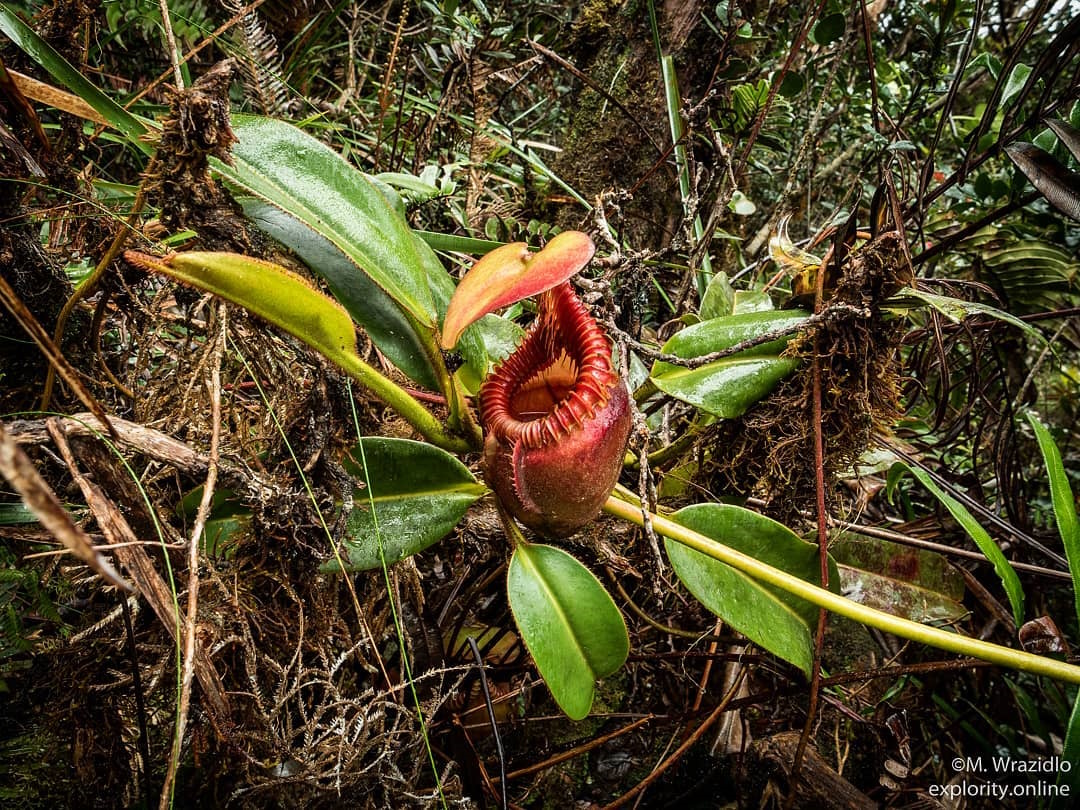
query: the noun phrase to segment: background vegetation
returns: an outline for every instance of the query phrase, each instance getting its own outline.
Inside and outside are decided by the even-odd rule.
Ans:
[[[28,45],[0,36],[0,274],[48,334],[63,323],[61,349],[83,385],[109,414],[151,430],[121,466],[107,445],[70,426],[49,435],[41,398],[48,363],[7,309],[0,311],[0,414],[90,539],[103,544],[101,516],[79,471],[129,524],[163,591],[129,599],[59,548],[10,488],[0,492],[0,798],[19,806],[136,806],[164,800],[213,806],[607,806],[931,806],[931,787],[964,779],[955,758],[1071,756],[1065,741],[1076,687],[945,656],[847,621],[829,620],[811,684],[796,668],[752,645],[688,595],[650,535],[605,516],[567,543],[613,593],[631,633],[629,663],[600,684],[589,718],[573,724],[557,710],[516,636],[505,595],[506,542],[489,501],[480,501],[446,541],[383,572],[325,573],[332,543],[346,532],[353,484],[340,459],[358,436],[412,437],[409,425],[300,344],[244,312],[116,259],[118,234],[131,246],[230,250],[302,266],[254,226],[198,161],[230,147],[224,112],[210,104],[197,119],[176,118],[177,94],[229,57],[237,68],[213,87],[231,110],[292,121],[386,184],[455,274],[493,242],[545,240],[562,228],[589,231],[600,257],[580,286],[615,342],[643,409],[623,483],[664,507],[738,500],[813,539],[821,494],[844,592],[913,619],[1068,660],[1080,634],[1063,522],[1072,494],[1054,501],[1033,411],[1062,457],[1058,484],[1080,484],[1079,225],[1048,202],[1007,157],[1005,146],[1029,141],[1064,164],[1074,159],[1046,121],[1080,122],[1080,25],[1070,2],[615,2],[172,2],[63,0],[3,4],[85,77],[138,118],[178,123],[180,142],[141,143],[72,101],[93,102],[90,91],[39,92],[18,77],[58,84]],[[738,419],[715,419],[644,382],[661,346],[684,327],[723,312],[813,304],[818,283],[832,302],[873,311],[873,317],[834,325],[794,350],[823,368],[823,414],[814,418],[809,373],[798,373]],[[210,455],[230,460],[193,569],[186,546]],[[200,580],[197,685],[183,706],[181,622],[191,583]],[[497,748],[467,635],[479,640],[501,735]],[[56,386],[49,412],[83,411],[71,384]],[[1051,187],[1075,200],[1080,182],[1058,167]],[[95,289],[66,313],[73,289],[100,268]],[[824,463],[812,463],[815,430],[824,435]],[[370,343],[367,359],[395,373]],[[1027,602],[1018,610],[1009,565]],[[991,565],[988,542],[1005,554]]]

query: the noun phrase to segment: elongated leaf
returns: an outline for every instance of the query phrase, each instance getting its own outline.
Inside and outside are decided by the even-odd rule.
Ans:
[[[1051,155],[1030,143],[1016,142],[1005,147],[1006,153],[1034,186],[1057,210],[1074,221],[1080,221],[1080,174],[1067,168]]]
[[[937,485],[926,471],[913,465],[905,465],[915,477],[938,498],[992,564],[1001,581],[1012,608],[1015,623],[1018,628],[1023,624],[1025,596],[1017,574],[1000,549],[988,533],[962,504]]]
[[[124,258],[138,266],[168,275],[178,281],[212,293],[239,305],[300,339],[332,361],[342,365],[343,355],[355,355],[356,341],[355,327],[347,312],[334,301],[313,288],[308,282],[279,265],[238,254],[223,252],[190,252],[170,255],[161,259],[134,251],[127,251]]]
[[[1059,119],[1047,119],[1046,122],[1050,128],[1058,137],[1075,160],[1080,161],[1080,131],[1067,122]]]
[[[668,394],[720,417],[733,418],[770,393],[781,380],[795,369],[798,363],[796,359],[779,357],[790,338],[785,337],[749,349],[693,369],[672,364],[656,362],[650,375],[658,388]],[[806,320],[807,314],[797,311],[743,313],[704,321],[684,329],[672,337],[663,347],[663,351],[687,359],[699,357],[730,348],[741,342],[778,330],[794,330]]]
[[[996,248],[992,245],[977,247],[972,251],[979,254],[983,263],[983,277],[1001,297],[1007,310],[1014,315],[1044,311],[1066,306],[1069,301],[1075,301],[1080,290],[1080,263],[1068,252],[1055,245],[1035,240],[1029,237],[1020,242],[1010,234],[998,233],[998,240],[1005,239],[1005,245]]]
[[[491,240],[425,231],[416,231],[417,235],[427,243],[433,250],[465,253],[473,255],[482,255],[503,245],[504,243]]]
[[[925,302],[954,322],[959,324],[967,317],[978,314],[989,316],[1015,326],[1040,343],[1044,342],[1044,338],[1038,330],[1015,316],[994,307],[976,302],[967,301],[953,297],[934,294],[914,288],[906,288],[899,294],[912,296]]]
[[[818,608],[806,601],[759,582],[739,571],[674,541],[665,540],[668,556],[678,576],[696,598],[723,620],[758,645],[798,667],[809,676],[812,660],[812,628],[817,624]],[[775,567],[811,582],[818,582],[820,567],[817,546],[801,539],[782,524],[744,508],[717,504],[699,504],[679,510],[671,517],[675,522]],[[830,559],[830,584],[835,591],[839,586],[839,571]]]
[[[594,575],[571,555],[552,546],[519,542],[510,561],[508,573],[508,595],[511,608],[522,637],[556,702],[571,719],[580,720],[588,715],[594,698],[595,681],[616,671],[624,664],[629,651],[629,639],[621,614],[609,595]]]
[[[1042,423],[1034,412],[1027,411],[1026,416],[1034,432],[1048,472],[1053,510],[1068,562],[1074,591],[1074,599],[1078,620],[1080,620],[1080,520],[1078,520],[1074,498],[1060,452],[1049,431]]]
[[[838,561],[843,594],[856,602],[920,623],[951,623],[966,617],[968,610],[961,602],[964,591],[964,580],[942,555],[923,549],[915,549],[882,540],[845,535],[830,544],[830,552]]]
[[[335,245],[418,324],[424,326],[433,337],[437,316],[428,277],[446,273],[430,248],[415,234],[378,189],[365,176],[327,146],[287,122],[252,116],[235,116],[232,127],[239,140],[233,150],[234,167],[214,161],[214,169],[228,181],[299,220]]]
[[[7,36],[32,59],[40,65],[57,81],[88,104],[108,122],[127,137],[130,142],[146,154],[151,154],[154,148],[140,138],[148,132],[148,126],[107,96],[19,18],[16,13],[0,3],[0,31]]]
[[[1054,810],[1065,810],[1073,805],[1073,800],[1062,797],[1069,796],[1074,797],[1080,793],[1080,767],[1076,767],[1080,760],[1080,692],[1074,701],[1067,728],[1060,762],[1069,763],[1073,766],[1067,770],[1059,767],[1057,785],[1070,787],[1068,793],[1063,792],[1049,805]]]
[[[342,545],[341,554],[346,570],[353,571],[381,567],[383,559],[389,565],[429,547],[451,532],[470,505],[487,491],[455,457],[429,444],[401,439],[371,437],[364,440],[351,451],[345,467],[364,486],[354,491],[354,507],[348,519],[348,537]],[[341,571],[337,558],[332,558],[321,567],[325,571]]]
[[[324,278],[333,294],[376,345],[398,368],[418,383],[432,390],[439,390],[438,378],[429,353],[421,336],[423,332],[389,294],[377,285],[349,256],[326,237],[278,208],[258,198],[246,198],[242,203],[246,214],[264,231],[297,254],[310,268]]]

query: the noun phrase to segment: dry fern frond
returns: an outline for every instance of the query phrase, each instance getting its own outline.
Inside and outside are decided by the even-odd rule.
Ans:
[[[239,66],[246,94],[254,110],[263,115],[273,115],[282,111],[291,99],[291,92],[282,77],[282,62],[276,39],[267,29],[257,11],[252,11],[244,15],[239,25],[233,27],[230,32],[233,55]],[[246,4],[240,0],[226,0],[225,5],[232,13],[239,14]]]

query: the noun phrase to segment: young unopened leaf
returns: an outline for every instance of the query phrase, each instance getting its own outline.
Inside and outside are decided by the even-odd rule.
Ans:
[[[522,637],[556,702],[571,719],[580,720],[588,715],[594,698],[595,681],[618,670],[625,661],[629,651],[629,638],[621,614],[609,595],[594,575],[570,554],[552,546],[519,542],[510,561],[507,580],[510,605]]]
[[[342,544],[341,555],[346,571],[354,571],[381,567],[383,560],[389,565],[429,547],[450,533],[472,503],[487,491],[455,457],[429,444],[401,439],[371,437],[362,439],[363,457],[358,446],[351,451],[345,465],[361,486],[354,491],[354,506],[347,523],[348,537]],[[323,571],[341,571],[336,556],[322,566]]]
[[[797,359],[780,357],[790,338],[782,337],[695,368],[660,362],[654,364],[651,376],[657,387],[669,395],[723,418],[735,418],[770,393],[777,384],[798,366]],[[728,349],[742,342],[779,330],[795,331],[808,315],[798,311],[767,311],[746,313],[711,319],[686,328],[674,335],[663,347],[663,351],[685,359],[695,358]]]

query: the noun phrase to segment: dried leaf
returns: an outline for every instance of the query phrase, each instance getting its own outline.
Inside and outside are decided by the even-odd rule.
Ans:
[[[1080,222],[1080,174],[1068,169],[1052,156],[1032,144],[1024,142],[1016,142],[1005,147],[1008,155],[1040,193],[1060,212],[1075,221]]]

